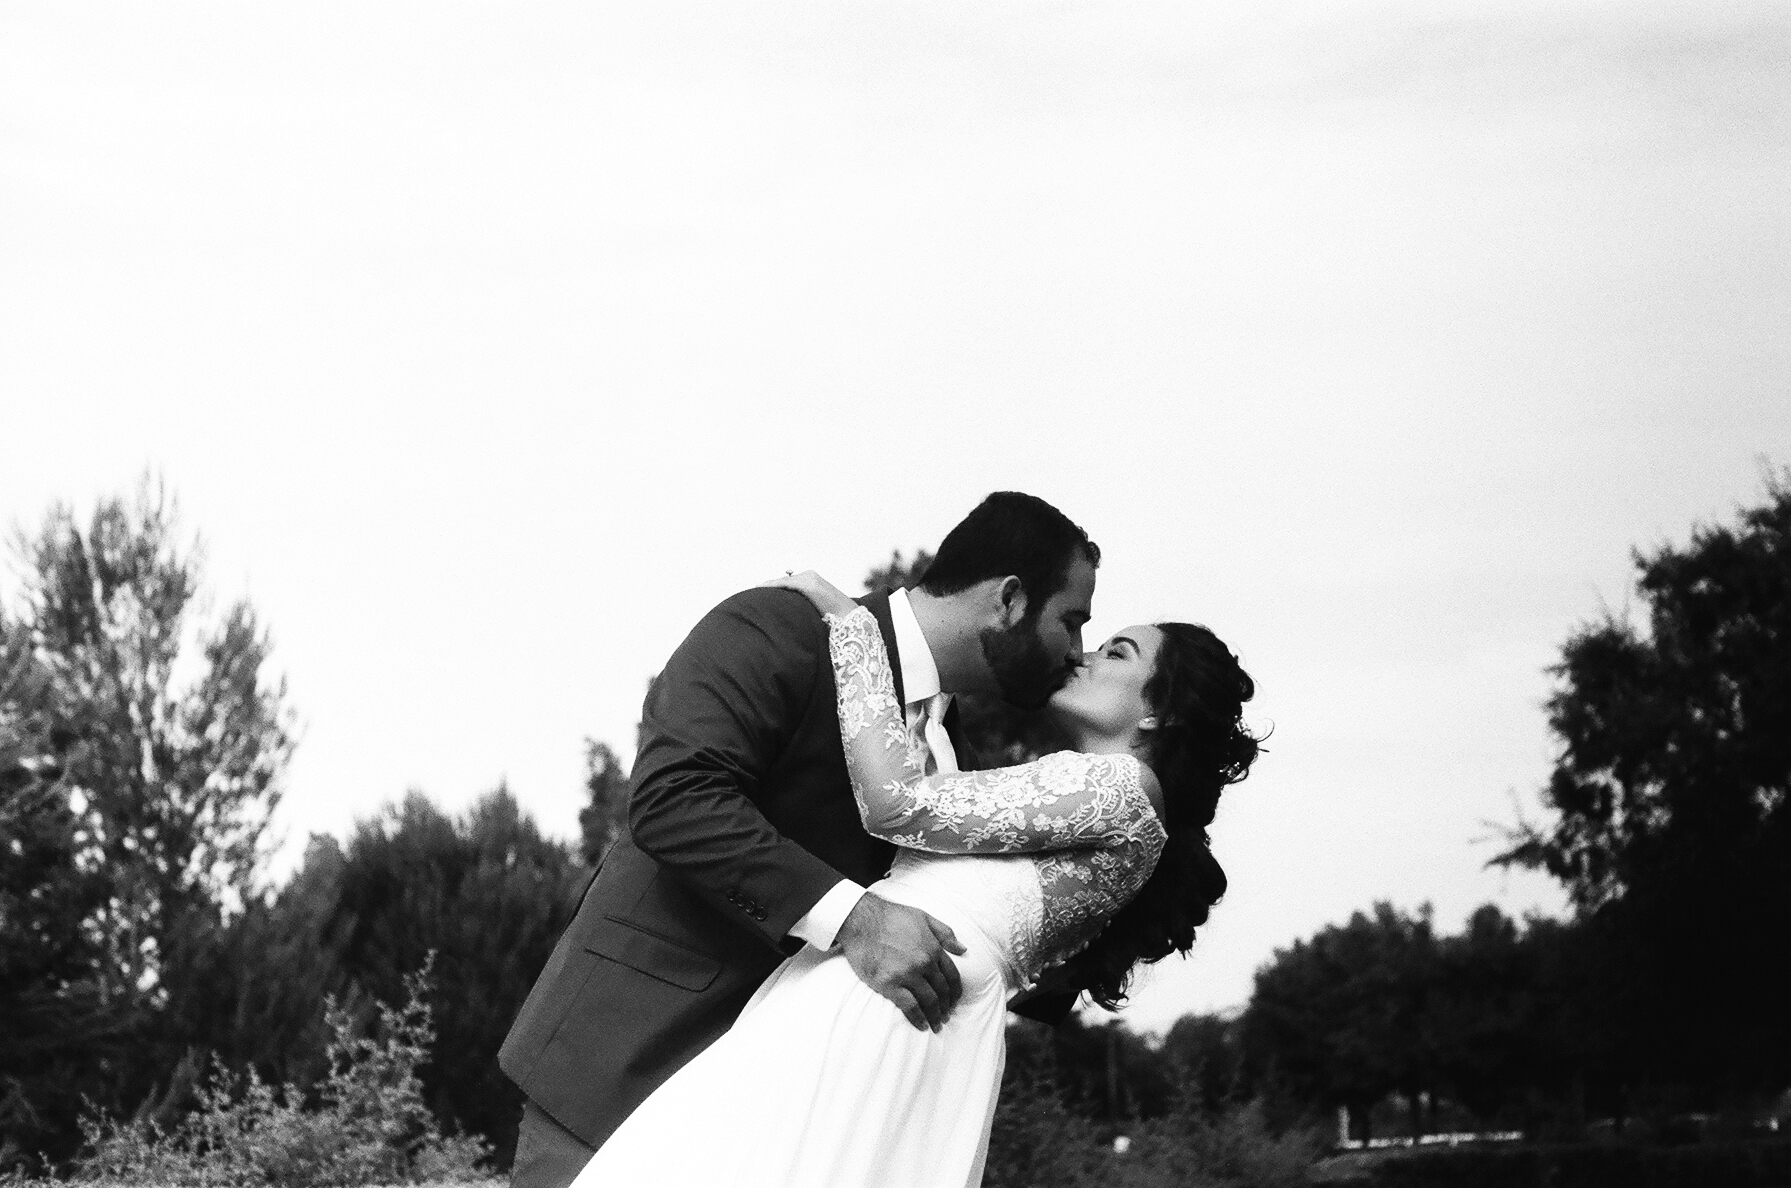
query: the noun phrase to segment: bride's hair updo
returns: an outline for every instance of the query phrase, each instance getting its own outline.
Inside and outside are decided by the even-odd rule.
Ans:
[[[1208,833],[1222,789],[1245,778],[1259,751],[1259,741],[1242,723],[1242,705],[1254,696],[1254,683],[1227,646],[1204,626],[1171,622],[1156,624],[1164,636],[1143,694],[1159,724],[1149,743],[1148,761],[1162,788],[1167,840],[1155,870],[1137,896],[1121,909],[1075,961],[1089,976],[1089,994],[1108,1010],[1122,1002],[1135,965],[1191,949],[1196,932],[1227,887],[1226,876],[1210,851]]]

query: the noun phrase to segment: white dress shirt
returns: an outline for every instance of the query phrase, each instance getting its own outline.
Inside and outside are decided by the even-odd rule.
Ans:
[[[905,721],[912,727],[918,717],[941,692],[938,668],[915,616],[905,589],[891,593],[889,604],[903,691]],[[790,928],[790,934],[820,949],[830,948],[847,916],[866,890],[851,880],[842,879]],[[928,769],[952,773],[960,770],[942,719],[951,695],[943,695],[925,721],[924,734],[932,758]]]

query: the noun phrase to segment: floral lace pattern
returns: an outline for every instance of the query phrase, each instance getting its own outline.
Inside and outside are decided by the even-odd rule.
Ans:
[[[1142,787],[1140,765],[1133,756],[1060,752],[1023,765],[978,772],[924,774],[925,752],[910,735],[894,693],[893,671],[878,626],[869,611],[859,607],[846,616],[827,615],[842,738],[853,791],[867,831],[902,847],[938,854],[1031,854],[1042,901],[1042,917],[1034,927],[1015,927],[1016,961],[1028,972],[1077,952],[1143,886],[1160,854],[1166,835]]]

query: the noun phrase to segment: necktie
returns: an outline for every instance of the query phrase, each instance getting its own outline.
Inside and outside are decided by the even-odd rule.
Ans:
[[[956,773],[959,769],[954,749],[944,724],[944,717],[952,699],[949,693],[940,693],[915,704],[915,714],[909,727],[926,745],[928,756],[925,773],[929,775],[940,773]]]

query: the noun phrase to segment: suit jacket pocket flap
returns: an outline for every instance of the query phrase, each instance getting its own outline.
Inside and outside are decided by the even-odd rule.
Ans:
[[[622,964],[654,978],[691,991],[703,991],[716,979],[722,964],[717,960],[611,916],[607,916],[598,921],[585,941],[588,951]]]

